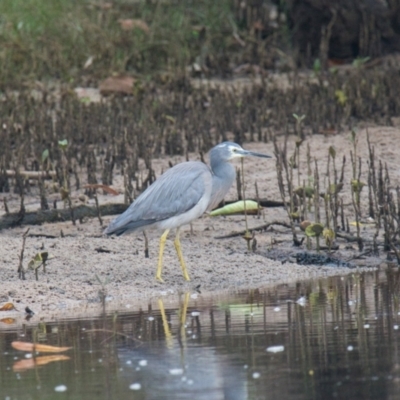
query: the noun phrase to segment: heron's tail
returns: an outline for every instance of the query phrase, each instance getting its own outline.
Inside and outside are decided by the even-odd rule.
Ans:
[[[117,229],[110,229],[110,226],[103,231],[103,234],[105,234],[109,236],[114,235],[119,236],[125,233],[126,231],[127,230],[123,228]]]
[[[132,232],[153,224],[156,220],[145,220],[131,221],[127,223],[125,221],[121,221],[120,222],[118,218],[113,221],[110,224],[104,231],[103,233],[109,236],[114,235],[121,236],[122,234]]]

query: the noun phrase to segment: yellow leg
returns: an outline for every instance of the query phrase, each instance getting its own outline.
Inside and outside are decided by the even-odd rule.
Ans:
[[[171,332],[169,328],[168,322],[167,320],[163,302],[160,298],[158,301],[162,320],[163,323],[163,327],[166,339],[167,348],[172,348],[173,346],[172,340],[172,336]]]
[[[188,274],[183,256],[181,248],[181,246],[179,238],[180,228],[178,228],[174,242],[175,248],[181,265],[184,278],[186,281],[190,281],[190,278]]]
[[[188,291],[185,295],[184,299],[183,304],[180,308],[180,320],[181,334],[182,338],[185,338],[185,326],[186,322],[187,310],[190,299],[190,294]]]
[[[164,252],[165,244],[169,231],[169,229],[167,229],[163,234],[160,239],[160,244],[159,255],[158,266],[156,275],[156,279],[161,282],[164,282],[161,276],[162,270],[163,252]]]

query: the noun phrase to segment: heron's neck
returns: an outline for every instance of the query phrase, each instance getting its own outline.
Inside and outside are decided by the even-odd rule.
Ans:
[[[211,200],[210,202],[209,209],[216,207],[224,198],[227,193],[231,187],[236,177],[236,173],[235,169],[231,164],[226,162],[216,164],[211,163],[211,168],[213,173],[212,190]]]

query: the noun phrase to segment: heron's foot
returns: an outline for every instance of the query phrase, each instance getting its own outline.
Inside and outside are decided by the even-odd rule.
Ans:
[[[157,270],[156,275],[156,280],[162,283],[164,283],[164,282],[161,276],[162,271],[163,255],[165,244],[169,231],[169,229],[167,229],[163,234],[160,239],[160,244],[159,257]]]
[[[186,267],[183,273],[184,278],[186,281],[190,281],[190,278],[187,272]]]

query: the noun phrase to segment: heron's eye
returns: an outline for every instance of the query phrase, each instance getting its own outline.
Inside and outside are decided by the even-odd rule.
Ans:
[[[234,148],[233,151],[234,152],[236,152],[238,150]]]

